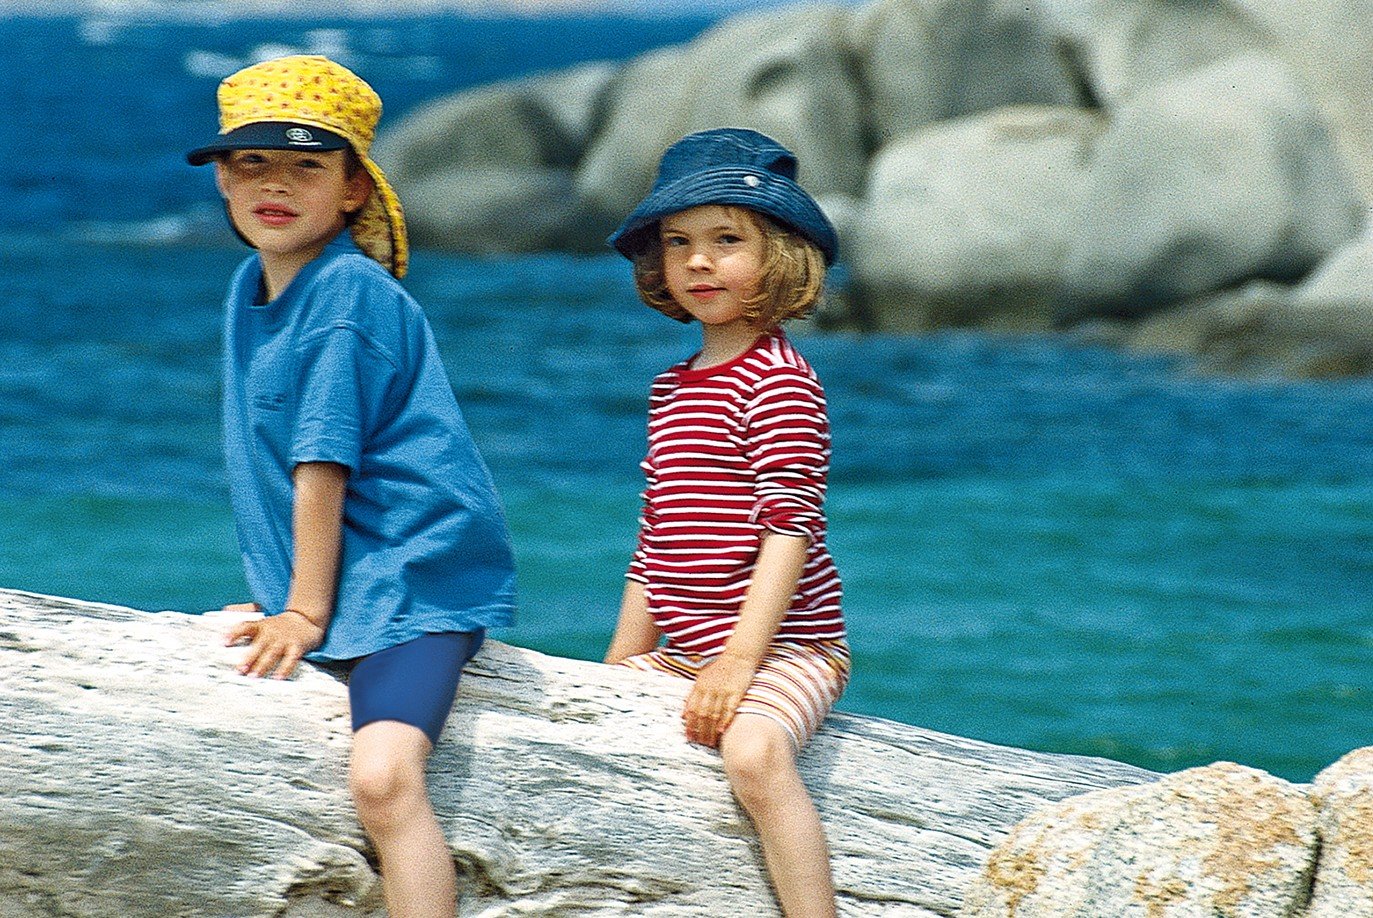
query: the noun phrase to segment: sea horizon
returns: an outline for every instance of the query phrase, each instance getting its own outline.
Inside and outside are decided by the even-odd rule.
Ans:
[[[366,20],[457,14],[478,17],[522,17],[613,14],[628,17],[722,16],[747,11],[803,4],[807,0],[697,0],[688,11],[672,0],[297,0],[289,5],[271,0],[0,0],[0,15],[44,17],[91,16],[201,22],[212,22],[238,18],[261,18],[287,20],[342,19]],[[836,0],[855,6],[860,0]]]

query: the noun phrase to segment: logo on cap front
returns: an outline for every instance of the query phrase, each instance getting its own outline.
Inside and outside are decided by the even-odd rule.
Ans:
[[[296,127],[286,129],[285,136],[289,143],[300,145],[319,145],[319,142],[314,140],[313,136],[310,131],[304,128]]]

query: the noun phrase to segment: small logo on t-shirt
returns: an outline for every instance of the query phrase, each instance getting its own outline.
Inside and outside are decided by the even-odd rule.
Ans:
[[[280,411],[285,407],[286,401],[286,394],[277,392],[279,393],[259,393],[255,395],[253,400],[256,407],[263,410],[272,411]]]

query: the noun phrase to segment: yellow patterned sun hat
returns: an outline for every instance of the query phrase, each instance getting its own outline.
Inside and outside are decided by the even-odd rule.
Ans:
[[[198,166],[231,149],[331,150],[351,146],[374,181],[375,189],[351,223],[351,234],[361,250],[387,268],[397,279],[404,276],[408,263],[408,246],[404,215],[398,198],[378,165],[368,155],[382,111],[381,97],[363,80],[344,67],[322,56],[296,55],[263,62],[238,71],[222,81],[217,92],[220,130],[216,140],[187,154],[188,161]]]

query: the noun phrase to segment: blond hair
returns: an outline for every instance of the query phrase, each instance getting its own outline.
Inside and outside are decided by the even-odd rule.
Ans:
[[[822,295],[826,268],[823,254],[815,244],[769,217],[744,206],[722,205],[734,219],[746,219],[761,232],[764,250],[757,293],[744,301],[744,315],[749,324],[760,330],[770,329],[787,320],[804,318],[818,306]],[[690,322],[693,316],[673,298],[667,287],[661,244],[656,229],[646,234],[647,242],[643,249],[633,256],[633,276],[639,297],[647,305],[680,322]]]

